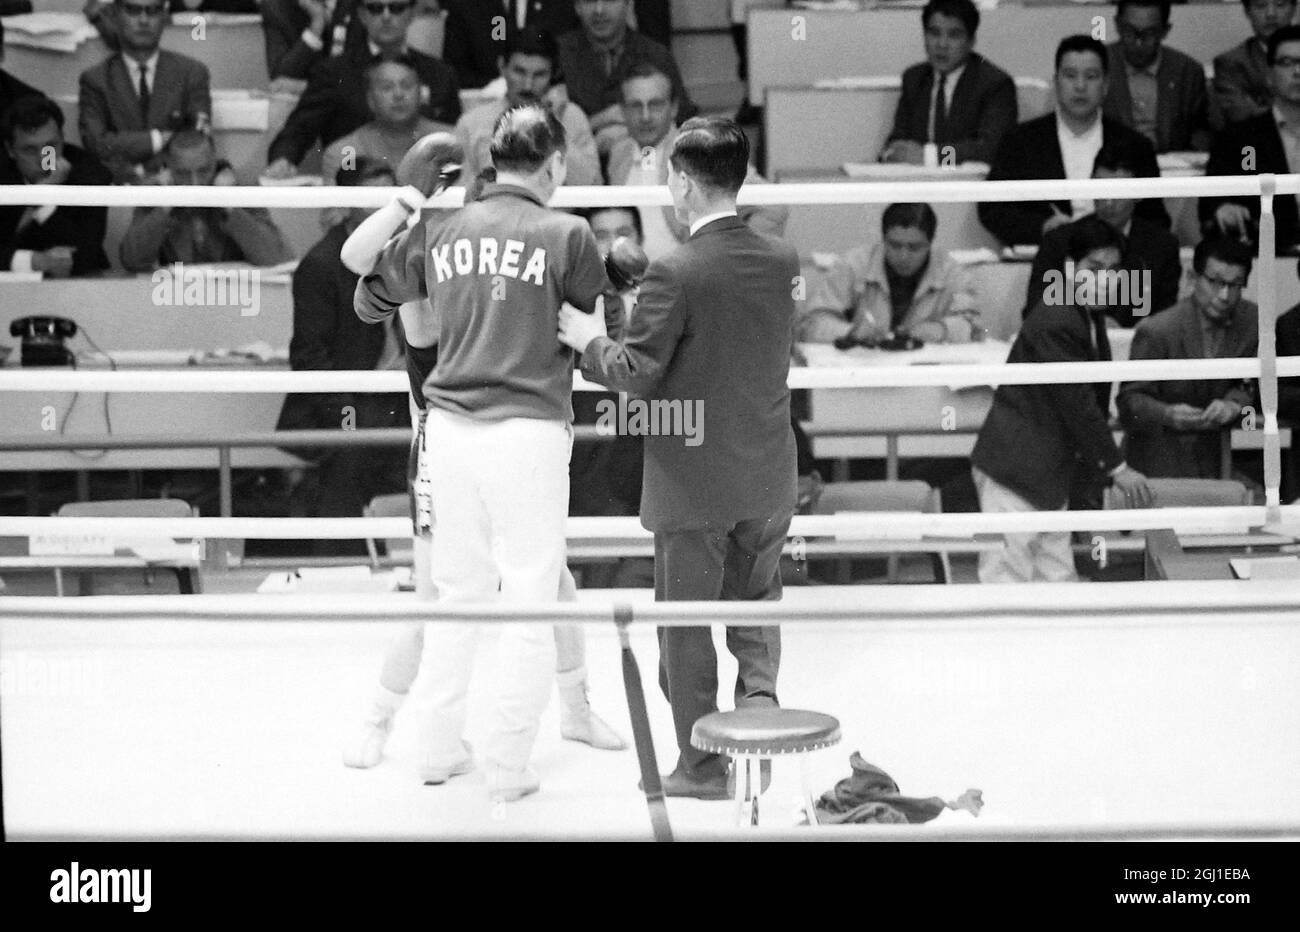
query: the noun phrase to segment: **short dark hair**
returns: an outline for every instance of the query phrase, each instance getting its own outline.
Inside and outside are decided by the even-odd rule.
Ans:
[[[1071,53],[1090,52],[1098,56],[1103,73],[1107,75],[1109,66],[1106,46],[1100,41],[1087,34],[1076,34],[1063,38],[1056,49],[1054,71],[1059,71],[1064,56]]]
[[[1105,170],[1114,172],[1125,171],[1136,177],[1140,175],[1141,158],[1133,146],[1123,137],[1106,140],[1095,157],[1092,171]]]
[[[1116,14],[1116,18],[1120,19],[1127,7],[1151,8],[1159,8],[1161,23],[1166,25],[1170,22],[1171,10],[1171,0],[1118,0]]]
[[[540,105],[530,104],[506,110],[497,120],[493,131],[490,150],[493,165],[500,171],[531,173],[540,169],[555,152],[566,150],[566,136],[564,127],[549,109]]]
[[[1066,247],[1067,257],[1072,260],[1078,262],[1094,251],[1105,248],[1114,248],[1122,252],[1123,242],[1120,232],[1095,215],[1089,214],[1070,224]]]
[[[1300,26],[1294,25],[1286,25],[1275,31],[1269,38],[1267,45],[1267,62],[1270,67],[1275,64],[1278,49],[1285,42],[1300,42]]]
[[[747,136],[738,124],[724,117],[694,117],[683,123],[670,153],[670,162],[674,171],[683,171],[702,186],[731,194],[738,192],[743,184],[747,173],[750,148]]]
[[[661,77],[667,81],[670,89],[670,100],[675,101],[677,97],[677,91],[671,77],[661,68],[649,61],[643,61],[632,66],[620,82],[620,88],[630,80]]]
[[[515,54],[543,57],[550,61],[554,73],[558,68],[559,54],[555,38],[547,31],[536,29],[526,29],[517,33],[507,41],[504,55],[505,61]]]
[[[13,140],[16,130],[20,129],[26,132],[35,131],[53,120],[61,134],[64,126],[64,115],[58,104],[46,96],[38,94],[27,94],[14,101],[0,120],[0,139],[9,142]]]
[[[370,156],[358,156],[351,167],[341,167],[336,171],[335,182],[337,186],[357,186],[374,178],[386,176],[395,181],[395,170],[388,162],[381,158]]]
[[[643,241],[644,237],[643,225],[640,211],[636,206],[626,205],[608,205],[581,209],[578,214],[589,222],[597,215],[605,212],[614,211],[625,212],[631,216],[633,226],[639,239]]]
[[[416,75],[418,80],[419,72],[412,60],[404,56],[396,56],[392,57],[381,57],[368,64],[364,71],[364,86],[368,90],[377,70],[386,65],[391,65],[395,64],[406,68]]]
[[[888,206],[883,213],[881,223],[882,235],[894,228],[916,228],[921,230],[929,241],[933,241],[937,228],[937,218],[933,209],[927,203],[896,203]]]
[[[1252,0],[1241,0],[1243,8],[1248,8],[1252,5]],[[1294,2],[1294,0],[1291,1]]]
[[[1203,274],[1209,260],[1214,259],[1222,263],[1243,268],[1248,277],[1253,267],[1254,254],[1251,247],[1237,239],[1215,235],[1201,240],[1195,248],[1193,255],[1193,270],[1198,274]]]
[[[181,149],[197,148],[201,146],[209,148],[215,153],[216,149],[214,140],[206,133],[196,129],[183,129],[172,134],[164,147],[164,153],[169,154]]]
[[[923,29],[928,27],[930,18],[937,13],[960,20],[965,27],[969,38],[974,41],[980,21],[979,11],[971,0],[929,0],[922,12]]]

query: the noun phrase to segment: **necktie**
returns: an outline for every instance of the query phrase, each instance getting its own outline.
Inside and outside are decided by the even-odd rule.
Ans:
[[[947,74],[939,74],[933,106],[931,112],[929,141],[937,144],[945,138],[947,119],[947,105],[945,93]]]
[[[1112,357],[1106,323],[1106,316],[1104,312],[1098,311],[1092,313],[1096,349],[1099,361],[1110,361]],[[1097,383],[1094,387],[1099,406],[1105,417],[1109,418],[1110,408],[1110,399],[1112,387],[1110,383]]]
[[[148,71],[148,66],[142,62],[140,65],[140,75],[138,91],[141,116],[147,128],[149,121],[150,92],[147,79]]]

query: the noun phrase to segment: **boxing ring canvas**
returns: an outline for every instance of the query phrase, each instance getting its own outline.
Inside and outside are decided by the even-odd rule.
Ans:
[[[1086,837],[1091,834],[1183,836],[1296,833],[1300,799],[1291,789],[1300,763],[1300,599],[1290,583],[1164,584],[790,588],[779,610],[810,617],[783,626],[782,703],[831,712],[843,722],[843,743],[810,759],[811,785],[818,794],[846,775],[852,750],[890,772],[907,795],[955,797],[969,787],[982,788],[986,805],[979,818],[952,811],[923,826],[795,828],[798,766],[777,761],[762,829],[787,838],[858,831],[877,838]],[[414,597],[197,595],[184,601],[226,621],[189,621],[177,597],[66,599],[63,619],[51,614],[50,599],[7,599],[0,632],[7,681],[0,711],[6,822],[10,838],[566,838],[651,838],[634,751],[603,752],[560,740],[554,701],[543,719],[534,759],[543,791],[516,804],[492,806],[479,773],[432,788],[419,784],[409,724],[400,712],[386,761],[370,772],[344,769],[339,750],[395,629],[386,623],[311,620],[316,612],[346,612],[349,604],[406,613]],[[665,764],[674,746],[668,707],[655,688],[655,610],[648,591],[588,591],[584,604],[633,604],[632,643],[642,667],[656,748]],[[629,734],[613,623],[587,624],[592,700],[615,727]],[[671,798],[668,810],[678,839],[733,837],[733,806]],[[493,673],[490,651],[483,651],[472,687],[468,739],[482,735]],[[858,620],[817,621],[819,611],[847,600]],[[721,693],[728,694],[735,663],[719,648]],[[299,621],[254,620],[267,606],[302,615]]]

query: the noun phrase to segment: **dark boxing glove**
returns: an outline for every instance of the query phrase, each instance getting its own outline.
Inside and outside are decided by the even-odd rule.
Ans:
[[[453,183],[459,177],[460,167],[464,157],[462,148],[454,135],[446,132],[435,132],[416,141],[403,158],[396,171],[397,185],[415,187],[426,197],[430,197]]]
[[[648,267],[648,257],[641,246],[628,237],[620,237],[613,244],[609,253],[605,258],[605,265],[607,276],[615,290],[621,293],[629,291],[640,285]]]

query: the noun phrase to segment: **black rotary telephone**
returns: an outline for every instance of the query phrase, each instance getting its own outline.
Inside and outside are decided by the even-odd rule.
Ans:
[[[13,320],[10,324],[10,336],[22,338],[21,351],[21,365],[25,367],[40,366],[58,366],[71,365],[73,360],[72,354],[64,345],[64,340],[77,335],[77,325],[71,319],[49,316],[31,316]]]

